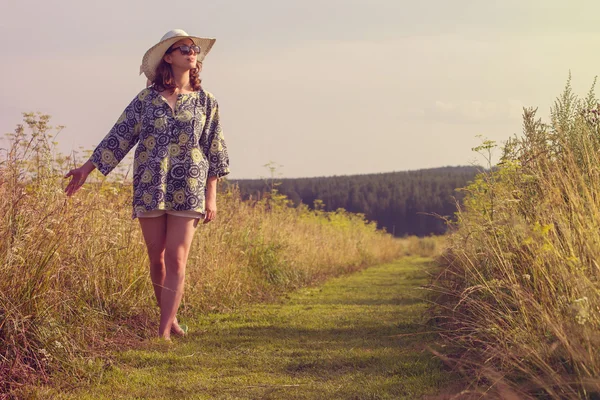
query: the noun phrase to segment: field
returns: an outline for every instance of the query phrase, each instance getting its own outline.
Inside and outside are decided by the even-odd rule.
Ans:
[[[10,137],[12,146],[3,150],[0,169],[0,291],[0,393],[13,393],[26,385],[51,383],[59,374],[65,382],[83,382],[96,379],[102,371],[105,354],[156,335],[158,310],[154,303],[146,252],[138,222],[131,219],[131,193],[127,170],[113,171],[109,181],[96,172],[73,198],[67,198],[63,192],[66,182],[62,177],[71,168],[85,161],[56,153],[54,139],[60,128],[51,127],[49,116],[27,113],[23,122]],[[286,198],[274,192],[262,199],[242,202],[235,187],[222,186],[218,199],[218,221],[198,227],[188,262],[185,293],[180,314],[182,320],[210,313],[231,312],[246,304],[272,300],[291,290],[321,282],[329,278],[395,259],[404,253],[404,245],[376,228],[361,216],[340,210],[334,212],[312,211],[305,207],[292,208]]]
[[[490,161],[487,169],[461,191],[464,198],[447,237],[394,239],[360,215],[340,210],[329,212],[304,206],[292,207],[289,200],[275,190],[264,198],[242,201],[236,186],[221,185],[218,222],[199,227],[189,259],[186,292],[179,318],[201,324],[202,317],[234,314],[247,305],[273,303],[285,295],[364,268],[394,260],[409,253],[437,257],[440,272],[428,286],[435,299],[429,310],[443,346],[431,349],[468,382],[464,396],[516,399],[600,399],[600,264],[600,107],[592,90],[583,100],[573,94],[569,82],[554,106],[548,123],[538,118],[534,109],[524,109],[523,135],[512,138],[501,148],[488,140],[476,149]],[[64,197],[62,175],[80,161],[54,153],[48,117],[27,113],[0,165],[0,273],[0,358],[1,393],[24,393],[26,387],[52,387],[60,375],[62,385],[84,385],[102,378],[110,355],[155,337],[157,312],[148,275],[147,259],[139,228],[130,216],[131,193],[126,170],[117,171],[108,181],[97,174],[73,199]],[[501,151],[501,162],[493,166],[491,162],[493,151]],[[432,386],[445,381],[440,377],[429,380]],[[316,362],[312,357],[303,368],[308,368]],[[431,392],[424,385],[419,394]]]

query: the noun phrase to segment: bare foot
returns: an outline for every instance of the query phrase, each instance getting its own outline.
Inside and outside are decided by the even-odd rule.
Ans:
[[[154,339],[157,340],[160,344],[161,342],[170,343],[171,341],[170,331],[169,333],[162,334],[159,332],[157,337]]]
[[[175,318],[171,327],[171,333],[177,336],[185,336],[186,333],[185,332],[179,325],[177,319]]]

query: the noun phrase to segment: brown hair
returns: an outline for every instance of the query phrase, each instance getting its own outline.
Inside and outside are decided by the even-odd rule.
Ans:
[[[152,83],[157,91],[166,91],[173,93],[176,86],[173,79],[173,74],[171,65],[162,59],[156,70],[155,76]],[[195,92],[201,89],[201,81],[199,74],[201,63],[197,61],[196,68],[190,70],[190,84]]]

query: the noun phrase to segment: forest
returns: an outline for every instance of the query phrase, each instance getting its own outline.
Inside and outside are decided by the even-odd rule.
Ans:
[[[366,219],[377,222],[378,228],[383,228],[395,236],[411,235],[422,236],[444,234],[448,228],[444,218],[452,218],[462,197],[462,193],[457,189],[465,187],[483,169],[472,166],[458,166],[385,173],[358,175],[305,178],[234,180],[230,182],[239,186],[243,199],[258,199],[274,190],[287,196],[296,206],[301,203],[328,211],[334,211],[340,207],[351,212],[365,214]]]

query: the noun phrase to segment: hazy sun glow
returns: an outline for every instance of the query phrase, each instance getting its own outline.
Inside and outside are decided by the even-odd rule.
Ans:
[[[269,174],[262,165],[272,161],[279,163],[283,177],[355,174],[468,164],[477,158],[470,148],[479,144],[478,134],[500,142],[519,132],[521,107],[538,105],[543,118],[572,71],[574,91],[585,95],[600,67],[600,31],[596,19],[600,4],[588,0],[586,5],[556,1],[504,1],[500,4],[464,0],[451,2],[436,0],[422,4],[396,0],[293,0],[282,2],[263,0],[249,2],[229,0],[214,2],[105,1],[94,3],[66,0],[50,2],[34,1],[11,2],[1,6],[0,42],[4,51],[0,71],[3,81],[0,97],[0,132],[10,132],[21,121],[20,112],[41,111],[52,115],[54,123],[68,126],[58,138],[62,152],[92,148],[102,139],[128,103],[144,85],[145,80],[137,74],[143,53],[169,29],[181,28],[192,34],[217,37],[216,45],[204,64],[203,85],[219,99],[225,135],[230,149],[232,178],[255,178]],[[165,4],[169,4],[171,20],[165,18]]]

